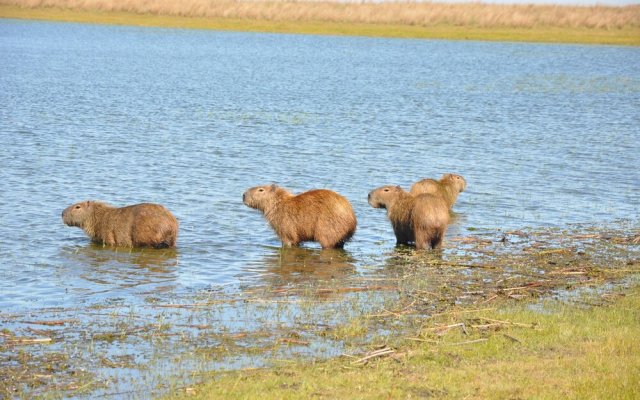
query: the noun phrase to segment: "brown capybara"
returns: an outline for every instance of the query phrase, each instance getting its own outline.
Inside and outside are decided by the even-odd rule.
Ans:
[[[139,204],[118,208],[96,201],[84,201],[70,206],[62,212],[62,218],[65,225],[81,227],[93,242],[112,246],[127,247],[149,247],[160,248],[175,247],[178,231],[178,222],[171,212],[161,205],[148,203]]]
[[[449,220],[449,209],[446,202],[442,197],[429,194],[423,194],[415,196],[405,191],[399,186],[384,186],[369,192],[368,201],[373,208],[386,208],[388,217],[390,221],[397,239],[397,244],[406,244],[415,243],[416,249],[437,249],[441,247]]]
[[[447,203],[449,209],[451,209],[455,203],[459,194],[466,189],[466,180],[460,175],[448,173],[443,175],[440,180],[431,179],[429,178],[423,179],[413,184],[409,192],[414,195],[425,194],[429,194],[441,196]]]
[[[356,230],[357,221],[352,206],[346,198],[331,190],[321,189],[312,190],[296,195],[274,184],[254,187],[245,191],[243,195],[243,201],[245,205],[261,211],[284,245],[288,247],[297,247],[301,242],[310,241],[319,242],[323,249],[334,248],[343,248],[344,244],[352,237]]]

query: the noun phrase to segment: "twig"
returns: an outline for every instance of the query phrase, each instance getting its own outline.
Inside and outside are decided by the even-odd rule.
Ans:
[[[524,327],[530,328],[534,328],[537,324],[528,324],[513,322],[509,321],[499,320],[483,317],[478,317],[478,318],[483,320],[492,322],[497,323],[509,325]]]
[[[410,337],[406,337],[403,339],[408,340],[421,342],[434,343],[440,343],[440,342],[436,340],[417,338]]]
[[[498,296],[499,295],[494,295],[490,297],[481,302],[482,303],[486,303],[491,301],[497,298]]]
[[[442,330],[448,330],[452,328],[460,326],[464,326],[464,323],[455,323],[457,324],[453,324],[444,326],[438,326],[425,329],[431,331]]]
[[[27,324],[45,325],[48,326],[59,326],[64,325],[67,323],[77,322],[79,320],[75,319],[67,319],[65,320],[41,321],[33,321],[19,320],[15,322],[17,322]]]
[[[276,340],[279,343],[293,344],[302,345],[309,345],[310,343],[311,342],[296,339],[290,338],[280,338]]]
[[[515,337],[505,333],[502,334],[502,335],[511,340],[518,343],[522,343],[523,342],[519,339]]]
[[[482,339],[477,339],[468,341],[453,343],[442,343],[447,345],[456,346],[461,345],[472,344],[476,343],[485,342],[489,340],[486,338],[480,338]]]
[[[9,340],[5,343],[8,345],[24,345],[33,344],[48,343],[52,341],[52,338],[16,338],[14,339]]]
[[[479,329],[487,329],[496,326],[500,326],[504,324],[498,323],[490,323],[490,324],[472,325],[471,326],[472,328]]]
[[[154,308],[201,308],[219,304],[227,303],[231,303],[240,301],[242,300],[223,300],[221,301],[211,301],[203,303],[179,304],[152,304],[147,306]]]
[[[375,351],[368,355],[364,357],[352,362],[352,364],[356,364],[365,363],[369,360],[373,358],[381,357],[395,353],[395,350],[387,347],[384,348],[376,351]]]
[[[436,317],[441,315],[458,314],[465,314],[477,312],[487,311],[491,311],[495,310],[495,306],[491,308],[480,308],[473,310],[465,310],[451,311],[444,313],[431,314],[432,317]]]
[[[547,274],[552,275],[584,275],[588,273],[589,272],[583,271],[552,271]]]

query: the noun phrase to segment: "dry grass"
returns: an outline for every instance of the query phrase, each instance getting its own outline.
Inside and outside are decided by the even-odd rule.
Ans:
[[[286,1],[270,0],[264,1],[224,0],[14,0],[0,0],[0,5],[10,5],[28,8],[58,8],[91,11],[120,12],[169,16],[307,22],[312,21],[365,24],[386,24],[431,27],[444,25],[488,28],[531,28],[624,29],[640,27],[640,6],[612,7],[601,6],[587,7],[551,5],[504,5],[475,3],[459,4],[417,3],[413,2],[353,3],[322,1]]]

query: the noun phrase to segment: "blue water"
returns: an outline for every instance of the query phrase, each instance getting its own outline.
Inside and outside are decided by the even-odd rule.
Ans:
[[[640,49],[632,47],[435,41],[201,31],[16,21],[0,21],[0,309],[17,314],[39,308],[88,306],[117,298],[133,305],[144,302],[148,292],[177,293],[194,292],[220,285],[257,284],[278,272],[277,239],[259,213],[244,206],[240,197],[247,187],[275,182],[297,193],[314,188],[330,188],[350,198],[359,220],[358,232],[346,248],[355,269],[381,262],[396,242],[383,210],[371,209],[365,200],[370,189],[389,183],[407,187],[419,179],[454,172],[465,176],[469,185],[454,208],[457,215],[448,237],[464,235],[471,229],[517,229],[525,227],[563,227],[573,223],[603,224],[621,219],[637,221],[640,199]],[[85,199],[103,200],[118,206],[148,201],[162,203],[175,213],[181,224],[177,251],[168,253],[114,251],[91,245],[82,230],[64,226],[59,215],[66,206]],[[457,243],[449,240],[444,247],[452,250]]]

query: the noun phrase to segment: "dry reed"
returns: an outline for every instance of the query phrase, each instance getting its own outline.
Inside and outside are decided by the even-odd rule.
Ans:
[[[530,5],[511,5],[472,3],[451,4],[415,2],[398,2],[364,3],[319,1],[242,0],[37,0],[0,0],[0,5],[12,5],[27,8],[45,8],[50,7],[91,11],[118,12],[187,17],[242,19],[277,21],[295,21],[306,22],[313,21],[374,24],[395,24],[415,26],[454,26],[522,28],[537,28],[541,27],[615,29],[640,28],[640,6],[636,5],[620,7],[594,6]]]

